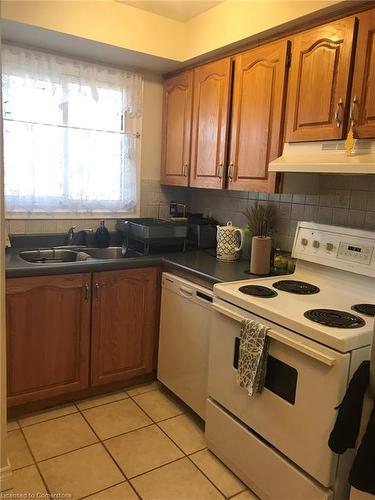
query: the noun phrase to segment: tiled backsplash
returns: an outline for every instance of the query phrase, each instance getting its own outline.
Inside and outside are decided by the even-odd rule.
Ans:
[[[323,223],[375,230],[375,176],[321,175],[319,179],[319,193],[314,195],[288,194],[274,194],[204,190],[193,189],[191,203],[194,211],[200,212],[214,217],[223,222],[230,220],[236,225],[242,227],[246,226],[246,219],[242,212],[248,207],[252,207],[257,199],[261,203],[275,206],[277,213],[277,221],[273,236],[276,245],[285,250],[291,250],[297,221],[302,220],[313,221]]]
[[[142,217],[155,217],[168,218],[169,214],[169,201],[176,201],[191,206],[192,190],[193,189],[170,186],[161,186],[159,180],[147,180],[143,179],[141,185],[141,203],[140,212]]]
[[[101,219],[56,219],[51,218],[47,219],[29,220],[31,219],[15,220],[11,219],[6,221],[9,234],[24,234],[47,233],[66,233],[70,227],[77,226],[77,232],[81,229],[91,229],[95,230],[99,225]],[[106,220],[107,229],[113,230],[115,225],[115,219]]]
[[[211,216],[223,223],[229,220],[241,227],[246,226],[246,219],[242,212],[248,207],[253,206],[256,200],[264,204],[271,204],[276,207],[278,219],[273,235],[276,245],[285,250],[291,250],[297,220],[303,220],[375,230],[375,176],[320,175],[319,193],[314,195],[288,194],[272,194],[187,188],[160,186],[159,181],[143,179],[141,185],[141,198],[140,215],[144,217],[167,217],[169,212],[168,202],[175,200],[191,206],[194,212],[201,212],[205,215]],[[79,224],[80,228],[97,228],[99,220],[50,220],[8,220],[9,233],[66,232],[71,225]],[[114,229],[115,218],[106,222],[109,229]]]

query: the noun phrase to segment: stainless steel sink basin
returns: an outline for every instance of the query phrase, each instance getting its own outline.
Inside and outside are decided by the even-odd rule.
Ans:
[[[128,250],[125,256],[122,255],[122,247],[108,247],[106,248],[84,248],[84,252],[90,256],[95,259],[116,259],[127,258],[138,257],[142,255],[141,253],[134,250]]]
[[[40,264],[51,263],[49,264],[76,262],[90,260],[112,260],[137,257],[142,256],[142,254],[134,250],[128,250],[125,256],[122,255],[122,247],[94,248],[86,248],[76,250],[57,248],[47,249],[29,250],[20,252],[19,256],[24,260],[31,263]]]
[[[87,260],[91,258],[91,256],[83,252],[70,250],[56,249],[43,249],[39,250],[33,250],[20,252],[20,257],[24,260],[28,262],[39,264],[50,263],[61,263],[81,261]]]

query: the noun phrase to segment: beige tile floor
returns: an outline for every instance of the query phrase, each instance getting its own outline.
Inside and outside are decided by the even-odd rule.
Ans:
[[[7,492],[14,494],[69,494],[72,500],[87,498],[91,500],[131,500],[140,498],[146,500],[202,500],[230,498],[236,500],[252,500],[256,498],[233,473],[207,449],[204,437],[203,422],[190,411],[186,406],[157,383],[153,382],[113,393],[65,405],[8,422],[8,434],[9,454],[14,473],[14,489]]]

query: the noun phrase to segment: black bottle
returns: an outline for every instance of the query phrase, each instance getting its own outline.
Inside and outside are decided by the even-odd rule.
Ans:
[[[96,231],[94,237],[94,245],[97,247],[101,248],[105,248],[109,246],[110,239],[110,235],[108,230],[105,226],[105,222],[106,221],[102,220],[99,227]]]

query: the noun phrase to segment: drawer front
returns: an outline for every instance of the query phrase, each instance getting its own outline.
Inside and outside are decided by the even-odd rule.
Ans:
[[[262,441],[240,423],[209,399],[207,403],[206,436],[209,449],[216,455],[246,484],[262,499],[283,500],[328,500],[332,498],[332,491],[319,485],[298,469],[284,457]]]

